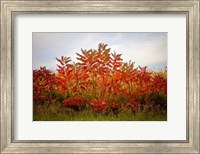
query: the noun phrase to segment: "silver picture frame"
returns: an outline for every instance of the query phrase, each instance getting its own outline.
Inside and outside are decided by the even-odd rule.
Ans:
[[[1,103],[1,124],[0,129],[1,153],[72,153],[191,153],[200,153],[200,139],[199,134],[200,130],[199,115],[199,86],[200,73],[199,54],[200,56],[199,47],[199,18],[200,10],[199,8],[200,0],[186,0],[182,1],[178,0],[128,0],[125,1],[121,0],[108,1],[100,0],[86,0],[82,1],[64,0],[63,1],[57,0],[42,0],[38,1],[32,0],[0,0],[1,4],[1,53],[0,69],[1,91],[0,97]],[[13,120],[14,99],[13,94],[14,94],[13,65],[14,56],[13,51],[14,48],[13,43],[14,38],[13,31],[14,21],[15,14],[34,13],[40,14],[45,13],[95,13],[130,13],[161,14],[165,13],[174,14],[184,13],[187,17],[186,47],[187,51],[186,61],[187,65],[186,77],[187,111],[186,118],[187,128],[186,133],[188,138],[184,141],[175,140],[171,141],[156,140],[146,141],[127,141],[129,140],[115,141],[106,140],[100,141],[82,141],[59,141],[61,140],[47,141],[43,140],[33,141],[29,140],[20,141],[14,140],[13,133],[14,129]]]

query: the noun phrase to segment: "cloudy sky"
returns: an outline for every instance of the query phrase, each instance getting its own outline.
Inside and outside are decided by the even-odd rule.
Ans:
[[[33,36],[32,52],[33,62],[33,69],[37,69],[41,66],[45,66],[51,70],[56,70],[56,66],[57,62],[55,57],[61,58],[59,57],[64,56],[71,57],[72,60],[76,62],[76,52],[81,53],[81,49],[97,49],[99,43],[103,43],[108,44],[108,47],[111,48],[111,52],[116,51],[116,53],[122,54],[123,61],[127,61],[131,60],[131,61],[135,62],[135,67],[139,66],[148,66],[149,69],[159,69],[163,68],[167,66],[167,33],[163,32],[141,32],[133,33],[135,32],[127,33],[38,33],[34,32],[32,36]]]

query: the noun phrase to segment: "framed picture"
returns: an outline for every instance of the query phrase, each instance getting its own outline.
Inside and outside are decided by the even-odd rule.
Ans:
[[[199,0],[191,1],[157,1],[153,0],[141,1],[132,0],[128,1],[94,1],[90,0],[82,1],[60,1],[56,0],[48,1],[36,1],[32,0],[18,1],[7,1],[1,0],[1,138],[1,153],[199,153],[199,70]]]

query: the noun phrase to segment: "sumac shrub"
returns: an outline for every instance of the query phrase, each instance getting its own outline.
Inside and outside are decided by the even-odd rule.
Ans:
[[[80,96],[73,96],[75,97],[71,97],[69,98],[64,100],[63,102],[63,106],[73,109],[76,111],[80,111],[81,110],[85,107],[86,101],[85,99]]]
[[[56,91],[57,89],[58,83],[56,79],[55,74],[51,72],[52,71],[46,69],[46,67],[40,67],[40,69],[38,70],[34,70],[33,73],[33,102],[38,103],[42,103],[40,104],[51,102],[52,100],[52,96],[51,92]]]
[[[106,44],[100,43],[97,49],[81,49],[81,53],[76,53],[77,62],[72,62],[71,58],[66,56],[61,56],[60,58],[56,58],[57,62],[57,70],[53,72],[42,67],[38,70],[33,70],[33,101],[36,103],[56,102],[60,102],[62,107],[71,110],[75,111],[88,110],[97,113],[113,113],[117,115],[120,112],[130,111],[135,113],[144,109],[144,108],[148,108],[149,110],[158,111],[158,110],[165,111],[167,110],[167,70],[154,71],[147,68],[147,66],[141,67],[142,66],[135,67],[133,61],[124,62],[122,58],[123,55],[116,52],[111,52],[111,48],[108,48]]]

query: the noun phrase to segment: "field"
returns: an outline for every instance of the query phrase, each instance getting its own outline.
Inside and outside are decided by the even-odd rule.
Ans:
[[[81,53],[77,53],[77,62],[72,62],[71,58],[63,56],[59,58],[56,58],[58,63],[56,72],[49,70],[45,67],[39,67],[41,68],[33,71],[33,121],[97,121],[99,120],[104,121],[167,121],[167,69],[165,68],[159,71],[154,71],[147,68],[147,66],[143,67],[135,67],[133,61],[123,62],[122,55],[115,52],[111,52],[111,48],[108,48],[106,44],[100,43],[97,50],[93,49],[85,50],[81,49]]]

